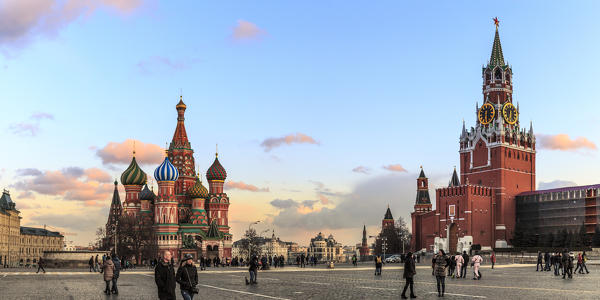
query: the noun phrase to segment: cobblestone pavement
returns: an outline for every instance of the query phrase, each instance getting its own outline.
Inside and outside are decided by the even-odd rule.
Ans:
[[[200,295],[195,299],[399,299],[403,282],[401,278],[402,269],[399,265],[384,266],[382,276],[373,276],[374,271],[372,265],[363,265],[357,268],[338,266],[333,271],[321,267],[300,269],[294,266],[259,272],[257,285],[245,286],[244,279],[247,274],[245,268],[213,268],[199,273],[200,287]],[[492,270],[487,265],[482,268],[483,279],[478,280],[446,278],[446,299],[600,299],[600,273],[594,267],[589,275],[574,275],[573,279],[562,280],[562,276],[556,277],[550,272],[535,272],[533,265],[501,265]],[[119,281],[119,296],[105,296],[102,292],[104,285],[100,274],[88,272],[84,270],[50,270],[45,274],[35,274],[32,270],[16,269],[0,269],[0,299],[156,299],[156,290],[152,270],[140,269],[122,272]],[[420,264],[417,269],[415,280],[416,293],[419,299],[437,299],[435,280],[429,267]],[[178,289],[178,299],[182,299]]]

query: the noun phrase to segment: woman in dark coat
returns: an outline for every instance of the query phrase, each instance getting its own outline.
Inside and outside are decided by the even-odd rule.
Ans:
[[[190,254],[186,254],[180,266],[177,271],[176,277],[176,281],[180,284],[181,293],[184,300],[192,300],[194,295],[197,291],[196,286],[198,283],[198,277],[197,270],[193,263],[193,258]]]
[[[448,259],[446,256],[444,251],[441,248],[438,253],[434,258],[434,274],[436,277],[437,283],[438,297],[444,297],[445,287],[446,268],[448,264]]]
[[[411,252],[408,252],[406,256],[405,255],[404,263],[403,278],[405,279],[405,283],[401,297],[403,299],[407,299],[406,295],[405,295],[408,287],[410,287],[410,298],[416,298],[415,294],[414,296],[413,285],[414,283],[413,278],[416,273],[415,263]]]

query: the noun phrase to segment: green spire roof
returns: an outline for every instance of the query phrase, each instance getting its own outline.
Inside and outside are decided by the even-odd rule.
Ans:
[[[216,222],[216,220],[213,220],[211,224],[207,233],[207,238],[212,239],[221,239],[222,237],[222,233],[219,231],[218,226]]]
[[[489,65],[492,66],[505,66],[501,44],[498,29],[496,26],[495,36],[491,55]]]

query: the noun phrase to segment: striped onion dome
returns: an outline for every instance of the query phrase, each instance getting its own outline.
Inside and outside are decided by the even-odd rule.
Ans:
[[[141,191],[139,195],[139,199],[142,200],[154,201],[155,195],[148,187],[147,184],[146,184]]]
[[[157,167],[154,173],[154,176],[157,181],[175,181],[178,179],[179,175],[177,168],[169,161],[168,157],[165,157],[165,159],[162,164]]]
[[[224,181],[226,179],[227,175],[226,171],[220,163],[217,156],[216,156],[215,160],[211,166],[207,171],[206,174],[207,180],[220,180]]]
[[[208,196],[208,190],[203,185],[197,176],[195,184],[186,192],[191,199],[200,198],[206,199]]]
[[[138,165],[135,158],[134,156],[128,168],[122,173],[121,178],[121,183],[124,185],[142,185],[146,183],[147,179],[147,175],[141,169]]]

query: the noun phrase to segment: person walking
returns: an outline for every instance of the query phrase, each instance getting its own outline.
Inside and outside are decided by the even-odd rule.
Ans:
[[[114,275],[114,263],[109,259],[105,259],[103,263],[101,271],[102,274],[103,272],[103,278],[105,282],[105,289],[104,293],[107,295],[111,295],[110,284]]]
[[[589,275],[589,272],[586,265],[587,259],[587,255],[585,251],[584,250],[581,256],[582,256],[582,265],[581,270],[580,270],[583,275],[583,269],[585,269],[587,275],[588,273]]]
[[[247,278],[245,278],[246,285],[252,284],[256,284],[257,282],[258,259],[256,256],[255,256],[251,258],[249,264],[249,271],[250,280],[249,282]]]
[[[404,263],[403,278],[405,279],[405,283],[401,297],[403,299],[407,299],[406,294],[407,289],[410,287],[410,298],[416,298],[413,287],[414,283],[413,277],[416,275],[415,261],[414,260],[411,252],[408,252],[404,259]]]
[[[116,295],[118,295],[118,288],[117,283],[120,273],[120,271],[122,267],[119,259],[118,256],[114,255],[112,257],[112,261],[114,265],[114,268],[112,282],[112,287],[111,292]]]
[[[545,252],[544,256],[544,260],[545,264],[544,271],[549,271],[551,270],[550,265],[550,254],[547,252]]]
[[[41,269],[45,275],[46,272],[44,268],[45,261],[44,261],[42,257],[40,257],[38,261],[38,268],[36,272],[36,275],[40,270]]]
[[[554,275],[557,276],[559,275],[560,267],[560,254],[557,252],[555,252],[552,257],[552,262],[554,270]]]
[[[448,262],[447,258],[444,251],[441,248],[433,259],[434,263],[434,274],[436,278],[437,285],[438,297],[444,297],[445,289],[445,285],[446,269]]]
[[[543,271],[544,268],[542,263],[543,257],[541,252],[539,250],[538,253],[536,268],[536,272],[541,270],[540,269],[541,267],[542,271]]]
[[[198,290],[196,286],[198,283],[198,277],[197,270],[193,262],[193,258],[191,254],[186,254],[179,267],[177,271],[176,277],[176,281],[180,286],[182,296],[184,300],[192,300],[194,295],[198,293]]]
[[[472,259],[474,276],[473,280],[479,280],[481,279],[481,275],[479,271],[480,265],[483,261],[483,259],[477,252],[473,257]]]
[[[94,259],[93,255],[92,255],[89,260],[88,262],[89,266],[89,272],[96,272],[96,270],[94,264]]]
[[[582,267],[582,257],[581,253],[578,253],[577,258],[577,262],[576,267],[574,271],[574,273],[577,273],[579,269],[579,273],[582,274],[583,274]]]
[[[450,256],[448,270],[448,275],[446,276],[450,276],[454,277],[454,273],[456,265],[455,257],[454,256]]]
[[[494,266],[496,262],[496,259],[495,252],[492,251],[490,258],[491,264],[491,269],[494,269]]]
[[[567,275],[569,279],[571,279],[573,274],[573,263],[574,257],[569,254],[567,254],[566,269],[566,275]],[[563,279],[565,279],[565,277],[563,274]]]
[[[569,258],[570,256],[568,251],[566,248],[563,251],[562,255],[561,253],[561,259],[562,269],[563,279],[565,279],[566,274],[567,274],[569,262]]]
[[[357,257],[355,253],[352,257],[352,263],[355,268],[357,265]]]
[[[375,275],[377,276],[381,276],[381,273],[383,261],[381,255],[377,255],[375,259]]]
[[[96,254],[95,261],[95,270],[99,270],[100,268],[99,260],[99,256],[97,255]]]
[[[305,268],[305,261],[306,257],[305,257],[304,253],[302,253],[300,259],[301,268]]]
[[[462,268],[464,263],[465,263],[463,258],[461,254],[459,253],[458,252],[455,256],[456,268],[456,278],[462,278]]]
[[[172,255],[170,251],[164,251],[162,257],[160,261],[155,268],[155,282],[157,286],[158,294],[158,298],[161,300],[175,300],[176,298],[175,290],[176,286],[175,274],[173,265],[170,262],[172,258]]]
[[[470,261],[470,258],[466,251],[463,251],[463,252],[462,256],[464,261],[461,272],[461,276],[462,278],[466,278],[467,272],[467,266]]]

